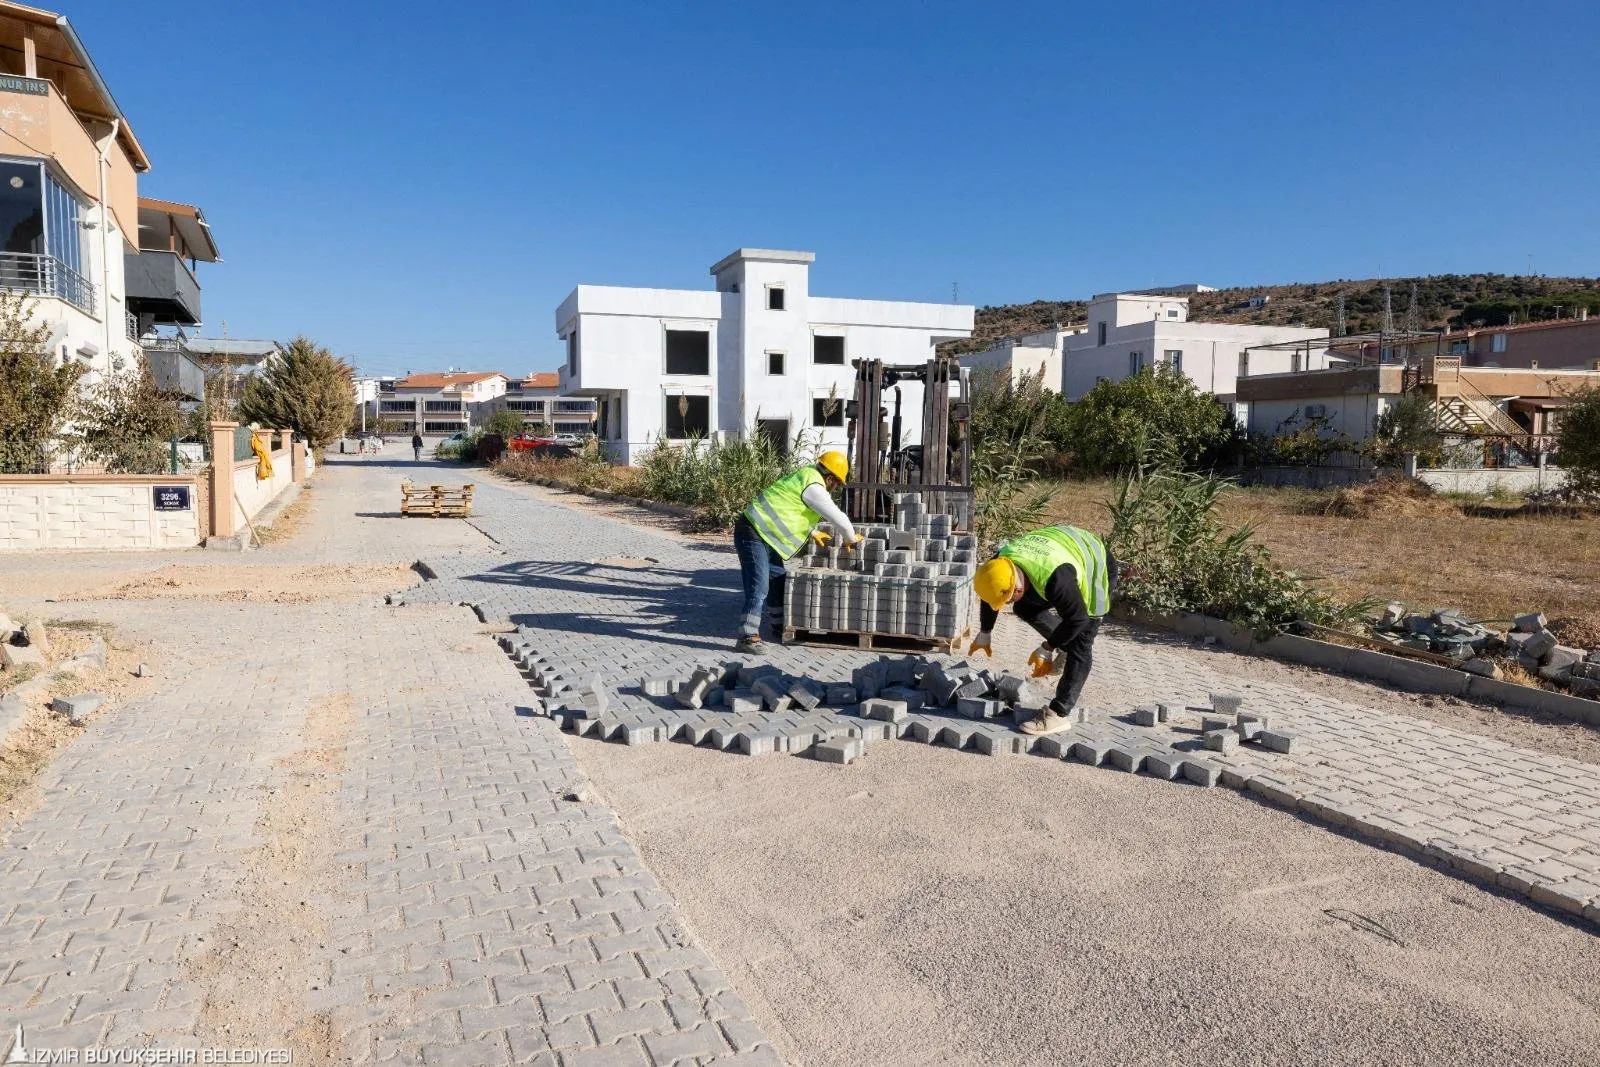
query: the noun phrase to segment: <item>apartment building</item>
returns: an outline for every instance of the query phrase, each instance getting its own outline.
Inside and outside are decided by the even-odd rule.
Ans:
[[[1088,328],[1085,323],[999,339],[985,349],[960,356],[962,366],[978,371],[1000,373],[1015,386],[1027,378],[1037,381],[1047,390],[1059,391],[1063,378],[1063,358],[1069,338],[1086,333]]]
[[[506,393],[490,402],[489,411],[504,409],[514,411],[522,416],[526,425],[532,427],[547,426],[553,433],[586,436],[594,434],[597,415],[597,401],[592,397],[561,397],[559,373],[554,372],[538,372],[521,379],[510,380]]]
[[[1081,399],[1101,379],[1119,380],[1149,369],[1165,368],[1187,375],[1201,391],[1210,392],[1226,403],[1234,400],[1239,379],[1249,374],[1284,373],[1328,367],[1327,329],[1190,322],[1187,296],[1138,293],[1107,293],[1093,296],[1088,309],[1086,330],[1064,338],[1062,392],[1071,400]],[[1262,346],[1298,342],[1311,342],[1305,350],[1255,350]]]
[[[846,433],[844,407],[854,390],[853,360],[872,357],[893,364],[926,363],[937,343],[971,336],[974,312],[972,306],[820,297],[810,294],[811,252],[740,248],[711,266],[712,290],[679,290],[578,285],[555,312],[556,333],[566,343],[566,361],[560,372],[560,393],[597,401],[597,432],[614,460],[631,463],[658,440],[759,432],[787,440],[804,430],[825,446],[843,446]],[[902,408],[920,411],[920,389],[901,385]]]
[[[60,361],[78,360],[86,366],[88,380],[135,365],[140,356],[125,296],[125,261],[138,253],[140,211],[136,179],[151,163],[78,35],[63,15],[0,1],[0,287],[28,293],[34,300],[35,321],[49,326],[49,348]]]
[[[138,247],[123,256],[128,336],[136,340],[159,388],[190,402],[203,400],[206,367],[190,345],[188,330],[201,326],[201,288],[197,275],[197,264],[219,262],[221,257],[211,229],[201,210],[193,205],[142,197],[138,199]]]
[[[1366,338],[1357,346],[1339,346],[1352,352],[1354,361],[1365,363],[1413,358],[1436,354],[1460,356],[1464,366],[1490,368],[1600,370],[1600,317],[1591,317],[1584,308],[1577,317],[1543,322],[1452,330],[1409,338]]]
[[[501,372],[452,372],[412,374],[402,379],[380,380],[377,404],[377,419],[384,423],[399,424],[406,433],[419,432],[425,435],[449,435],[466,430],[481,423],[486,416],[489,403],[507,392],[509,378]]]

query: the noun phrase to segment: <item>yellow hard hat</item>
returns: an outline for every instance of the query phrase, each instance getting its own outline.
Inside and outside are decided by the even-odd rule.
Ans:
[[[844,453],[836,450],[831,450],[821,453],[815,464],[843,483],[848,480],[849,468],[848,460]]]
[[[974,588],[979,598],[992,609],[999,611],[1011,600],[1016,585],[1017,568],[1011,560],[1002,556],[991,559],[978,567],[974,579]]]

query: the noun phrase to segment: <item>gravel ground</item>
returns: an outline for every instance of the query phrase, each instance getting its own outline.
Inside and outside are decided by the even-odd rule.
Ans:
[[[1600,999],[1593,934],[1528,907],[1224,790],[1206,790],[1032,757],[997,759],[911,744],[881,743],[849,768],[782,756],[751,760],[675,744],[633,748],[573,739],[574,752],[698,933],[794,1064],[1062,1063],[1425,1064],[1600,1063]]]

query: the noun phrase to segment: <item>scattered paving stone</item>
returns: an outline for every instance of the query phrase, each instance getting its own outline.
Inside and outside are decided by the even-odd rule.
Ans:
[[[1201,731],[1208,734],[1215,731],[1225,730],[1235,726],[1238,720],[1236,716],[1202,715],[1201,720]]]
[[[1245,720],[1237,723],[1233,729],[1242,740],[1247,741],[1255,740],[1264,729],[1260,722],[1252,720]]]
[[[1187,757],[1181,753],[1169,752],[1152,752],[1145,757],[1144,770],[1147,774],[1168,781],[1174,780],[1180,776]]]
[[[1209,750],[1224,753],[1228,753],[1237,749],[1241,741],[1240,735],[1233,730],[1224,728],[1207,731],[1204,735],[1205,746]]]
[[[1262,730],[1255,740],[1270,751],[1285,754],[1298,753],[1304,751],[1304,744],[1294,735],[1266,730]]]
[[[1546,629],[1548,621],[1544,613],[1540,612],[1518,616],[1513,623],[1513,630],[1518,633],[1527,634],[1534,634]]]
[[[66,697],[57,697],[52,700],[51,711],[65,715],[74,723],[78,723],[104,703],[106,698],[100,693],[84,693]]]
[[[1153,707],[1142,706],[1134,708],[1133,717],[1136,726],[1151,727],[1157,725],[1160,720],[1158,711]]]
[[[670,678],[645,678],[640,681],[641,689],[647,696],[656,697],[664,697],[672,695],[677,690],[678,680]]]
[[[1212,707],[1218,714],[1238,714],[1243,703],[1243,697],[1239,694],[1228,692],[1212,692],[1210,696]]]
[[[1221,775],[1221,767],[1211,761],[1197,758],[1190,758],[1183,763],[1183,775],[1186,780],[1205,787],[1211,787],[1217,784]]]
[[[136,677],[144,678],[151,677],[153,673],[148,664],[139,662],[134,673]]]
[[[861,713],[865,718],[897,723],[905,719],[910,712],[905,701],[886,698],[878,698],[862,702]]]
[[[45,662],[43,653],[36,646],[26,645],[0,644],[0,664],[7,668],[19,668],[25,666],[43,666]]]
[[[817,744],[812,749],[812,756],[819,761],[840,764],[846,764],[863,755],[865,749],[864,742],[858,738],[844,738]]]

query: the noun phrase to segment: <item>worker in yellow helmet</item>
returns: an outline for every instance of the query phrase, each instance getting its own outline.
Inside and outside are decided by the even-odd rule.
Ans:
[[[809,536],[826,545],[829,535],[815,531],[819,522],[826,519],[848,549],[863,538],[830,497],[848,481],[848,460],[842,452],[831,450],[822,453],[816,461],[777,480],[752,501],[734,525],[733,542],[740,561],[743,595],[738,650],[759,653],[763,648],[760,634],[764,608],[770,606],[774,612],[781,612],[784,594],[785,562],[800,552]]]
[[[1021,725],[1022,732],[1037,736],[1066,730],[1092,666],[1092,647],[1116,585],[1118,564],[1100,537],[1085,529],[1065,525],[1048,527],[1016,538],[1002,545],[994,558],[979,566],[973,583],[981,602],[980,631],[968,651],[992,656],[991,637],[998,614],[1007,604],[1015,604],[1015,614],[1034,628],[1045,640],[1028,658],[1035,678],[1062,671],[1055,698],[1035,718]]]

